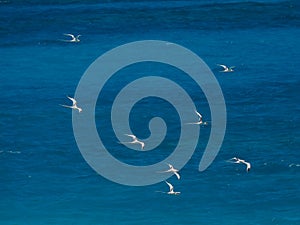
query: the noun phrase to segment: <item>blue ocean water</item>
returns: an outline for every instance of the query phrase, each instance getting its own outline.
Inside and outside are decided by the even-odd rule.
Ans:
[[[16,1],[0,1],[0,108],[1,137],[0,142],[0,224],[231,224],[275,224],[290,225],[300,224],[300,150],[299,68],[300,4],[297,0],[286,1],[272,0],[248,1],[222,0],[208,1],[101,1]],[[198,165],[208,140],[210,129],[201,129],[201,137],[195,154],[181,171],[182,178],[179,182],[173,177],[169,179],[182,194],[176,197],[155,192],[168,189],[164,183],[141,187],[130,187],[117,184],[103,178],[90,168],[81,155],[73,135],[71,111],[58,106],[67,103],[66,95],[73,95],[80,78],[91,63],[98,57],[110,49],[129,42],[140,40],[163,40],[179,44],[198,54],[213,71],[223,91],[227,110],[227,126],[225,138],[218,156],[207,170],[199,173]],[[102,94],[109,99],[97,103],[98,129],[104,139],[111,140],[111,133],[101,132],[106,126],[101,127],[102,116],[108,116],[112,96],[117,93],[123,82],[151,73],[174,73],[176,78],[176,71],[157,65],[150,64],[139,67],[128,68],[120,72],[124,79],[110,81]],[[170,154],[178,136],[176,121],[167,121],[170,125],[168,136],[171,141],[162,143],[163,151],[148,157],[126,153],[123,146],[115,142],[107,143],[113,145],[112,154],[126,162],[139,165],[155,163]],[[156,108],[154,99],[142,103],[132,110],[137,118],[144,116],[139,109],[150,105],[147,118],[157,113],[167,119],[172,107],[162,100]],[[203,115],[210,118],[210,110],[204,95],[187,80],[180,83],[188,90]],[[225,161],[235,156],[243,158],[252,163],[252,169],[248,174],[242,165],[231,164]],[[82,34],[81,43],[67,43],[59,40],[64,38],[63,33]],[[146,138],[148,134],[147,126],[133,119],[132,129]],[[236,65],[234,73],[220,73],[217,64]]]

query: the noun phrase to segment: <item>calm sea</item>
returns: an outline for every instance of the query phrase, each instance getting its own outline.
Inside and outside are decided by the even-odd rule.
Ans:
[[[207,1],[130,1],[120,0],[102,1],[56,0],[38,1],[0,0],[0,129],[0,223],[5,225],[16,224],[180,224],[246,224],[266,225],[270,224],[291,225],[300,224],[300,90],[299,62],[300,50],[300,2],[296,0],[286,1],[269,0],[251,1],[221,0]],[[198,165],[208,140],[210,128],[201,129],[201,136],[195,154],[181,171],[182,178],[179,182],[174,176],[169,179],[182,194],[178,196],[169,196],[155,191],[168,191],[164,182],[149,186],[139,187],[124,186],[108,180],[97,174],[84,160],[76,144],[72,128],[72,114],[70,110],[60,107],[59,104],[69,104],[66,95],[73,96],[80,78],[91,63],[98,57],[113,48],[127,42],[146,40],[162,40],[179,44],[193,51],[203,59],[214,73],[223,91],[227,109],[227,127],[224,141],[218,156],[208,169],[203,172],[198,172]],[[97,104],[100,131],[102,113],[106,116],[112,100],[109,96],[115,96],[126,80],[141,77],[154,71],[158,74],[168,74],[162,66],[150,65],[125,69],[119,78],[109,83],[103,93],[108,99]],[[178,126],[169,120],[169,141],[162,143],[162,151],[147,157],[147,153],[135,157],[133,152],[129,158],[123,146],[114,141],[110,143],[113,147],[112,153],[125,162],[139,165],[155,163],[170,154],[177,142]],[[137,123],[142,119],[157,112],[166,119],[173,108],[165,102],[156,103],[153,99],[135,106],[132,129],[144,138],[149,134],[147,123]],[[205,118],[210,120],[210,110],[204,95],[183,79],[181,85],[189,91]],[[251,161],[252,169],[247,174],[243,165],[231,164],[226,161],[235,156]],[[80,43],[62,42],[65,33],[82,34]],[[234,73],[220,73],[217,64],[236,65]],[[115,140],[111,133],[99,132],[107,140]]]

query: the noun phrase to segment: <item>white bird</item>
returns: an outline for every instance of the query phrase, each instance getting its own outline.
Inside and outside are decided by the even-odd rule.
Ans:
[[[133,144],[140,144],[141,145],[141,149],[143,150],[145,145],[145,143],[141,141],[139,141],[135,135],[129,134],[124,134],[132,138],[134,140],[130,142],[121,142],[122,144],[126,143]]]
[[[169,169],[165,171],[159,171],[159,173],[169,173],[170,172],[176,175],[177,178],[180,179],[180,176],[178,172],[179,172],[179,170],[174,168],[171,164],[167,164],[169,167]]]
[[[194,110],[196,114],[197,114],[199,118],[198,117],[198,122],[191,123],[187,123],[190,124],[202,125],[206,125],[209,123],[207,122],[203,122],[202,115],[196,110]]]
[[[169,193],[168,191],[167,194],[174,195],[178,195],[181,193],[179,192],[175,192],[174,189],[173,185],[166,181],[165,182],[169,187],[170,191],[169,189]]]
[[[228,66],[220,64],[216,64],[218,65],[222,67],[223,67],[224,70],[219,72],[233,72],[234,70],[232,69],[236,67],[234,66],[228,67]]]
[[[82,110],[82,108],[80,108],[77,106],[77,102],[74,98],[67,96],[67,98],[69,98],[72,102],[72,106],[66,105],[61,105],[61,106],[77,110],[79,111],[79,114]]]
[[[234,157],[230,160],[235,160],[234,164],[235,163],[241,164],[241,163],[246,165],[246,171],[249,172],[251,168],[251,164],[250,163],[245,161],[245,160],[237,158],[238,157]]]
[[[293,163],[288,166],[290,167],[300,167],[300,164],[297,164]]]
[[[79,37],[82,35],[77,35],[76,37],[72,34],[64,34],[65,36],[69,36],[73,39],[69,40],[65,40],[63,41],[72,42],[80,42]]]

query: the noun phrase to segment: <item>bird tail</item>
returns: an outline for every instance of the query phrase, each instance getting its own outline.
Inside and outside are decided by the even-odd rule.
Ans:
[[[169,171],[157,171],[157,173],[167,173]]]
[[[197,125],[199,123],[195,122],[192,122],[194,123],[185,123],[185,125],[191,125],[192,124],[193,125]]]
[[[68,108],[71,108],[71,106],[60,104],[59,103],[60,106]]]

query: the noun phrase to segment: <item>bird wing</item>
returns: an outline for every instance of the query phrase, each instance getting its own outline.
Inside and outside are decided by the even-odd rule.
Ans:
[[[229,68],[225,65],[219,64],[217,64],[225,69]]]
[[[140,142],[142,148],[143,150],[145,145],[144,142]]]
[[[236,157],[234,157],[229,160],[232,160],[239,161],[240,159]]]
[[[67,96],[72,102],[74,106],[75,104],[76,106],[77,102],[74,98]]]
[[[72,37],[74,40],[75,38],[76,37],[72,34],[66,34],[68,33],[64,34],[64,35]]]
[[[175,188],[171,185],[173,184],[168,183],[170,182],[165,181],[166,183],[169,187],[170,188],[170,192],[172,192],[174,189]]]
[[[174,169],[174,167],[170,164],[168,164],[168,165],[170,169]]]
[[[135,140],[138,138],[134,135],[130,134],[124,134],[134,139]]]
[[[202,118],[202,116],[196,109],[195,112],[200,118],[201,120]]]
[[[249,162],[245,162],[243,163],[247,166],[247,170],[251,168],[251,164]]]
[[[174,173],[178,179],[179,181],[180,177],[179,173],[175,172]]]
[[[246,164],[246,161],[242,159],[239,159],[237,160],[241,163]]]

